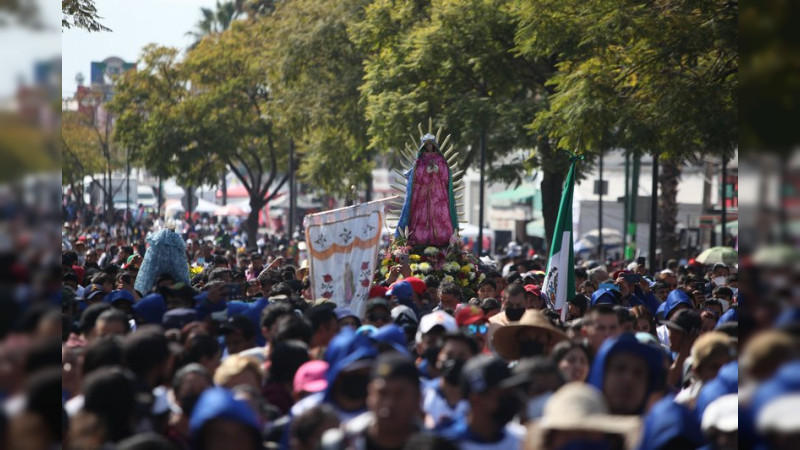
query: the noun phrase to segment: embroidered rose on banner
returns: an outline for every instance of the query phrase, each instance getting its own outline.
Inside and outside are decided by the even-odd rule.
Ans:
[[[332,276],[330,274],[327,274],[323,275],[323,281],[326,283],[330,283],[332,280]]]

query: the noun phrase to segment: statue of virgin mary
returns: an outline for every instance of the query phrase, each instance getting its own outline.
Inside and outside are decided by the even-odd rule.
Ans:
[[[455,200],[453,178],[449,164],[441,150],[436,136],[428,132],[422,136],[412,167],[404,173],[406,193],[397,226],[396,237],[404,230],[408,246],[427,245],[441,247],[449,244],[454,233],[458,228],[458,218]]]

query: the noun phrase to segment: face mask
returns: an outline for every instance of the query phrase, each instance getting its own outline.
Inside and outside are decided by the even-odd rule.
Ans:
[[[367,385],[369,380],[367,375],[350,375],[352,376],[343,377],[343,381],[340,388],[340,393],[350,400],[362,400],[366,398],[367,392]]]
[[[180,398],[180,406],[183,414],[190,417],[196,404],[199,399],[199,394],[194,395],[190,395],[184,396]]]
[[[510,321],[517,321],[521,318],[525,311],[525,307],[521,307],[519,308],[506,308],[505,312],[507,317]]]
[[[538,341],[519,341],[519,354],[520,358],[537,356],[544,354],[544,344]]]
[[[498,400],[498,406],[492,415],[492,418],[497,426],[501,427],[506,425],[510,421],[512,420],[517,413],[519,408],[519,401],[516,395],[512,393],[504,393]]]
[[[537,419],[543,416],[543,410],[545,405],[552,395],[552,391],[548,391],[532,398],[528,400],[526,411],[528,420]]]
[[[716,286],[724,286],[726,282],[726,277],[722,276],[718,276],[720,277],[715,277],[714,276],[713,281]]]
[[[425,360],[431,365],[435,366],[438,355],[442,347],[434,346],[432,347],[428,347],[424,352],[422,356],[424,360]]]
[[[444,361],[442,364],[441,370],[442,376],[446,383],[453,385],[458,385],[460,382],[461,373],[465,362],[459,359],[452,358]]]

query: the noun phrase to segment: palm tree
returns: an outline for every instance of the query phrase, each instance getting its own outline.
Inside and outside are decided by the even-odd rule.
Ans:
[[[215,9],[201,7],[202,19],[195,24],[195,28],[187,33],[187,34],[195,37],[195,41],[190,47],[190,49],[195,47],[205,36],[220,33],[228,29],[233,20],[237,18],[240,12],[235,1],[229,1],[221,3],[217,0]]]

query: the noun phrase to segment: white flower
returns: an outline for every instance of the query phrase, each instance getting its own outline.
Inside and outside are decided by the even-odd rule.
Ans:
[[[470,280],[474,280],[475,278],[475,272],[469,272],[469,278]]]
[[[435,247],[431,246],[425,248],[423,253],[428,256],[432,256],[436,255],[439,251],[439,249]]]
[[[454,279],[452,276],[448,275],[446,275],[442,280],[443,283],[449,283],[454,281]]]
[[[430,271],[432,267],[431,266],[429,263],[425,262],[418,264],[418,270],[422,272],[426,272]]]

